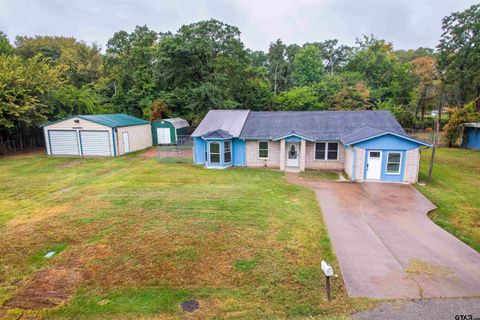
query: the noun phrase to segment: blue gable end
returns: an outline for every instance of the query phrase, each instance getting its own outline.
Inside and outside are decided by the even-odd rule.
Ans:
[[[420,146],[419,143],[409,140],[400,137],[395,135],[390,134],[386,134],[381,136],[360,142],[354,145],[363,149],[370,149],[393,150],[408,150],[416,148]]]

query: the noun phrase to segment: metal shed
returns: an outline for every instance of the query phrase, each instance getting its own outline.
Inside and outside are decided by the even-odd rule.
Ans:
[[[151,126],[149,121],[144,120],[124,114],[105,114],[101,115],[75,115],[46,124],[43,128],[47,155],[86,156],[116,156],[143,149],[152,146]]]
[[[164,119],[152,123],[152,132],[153,144],[157,145],[162,144],[160,145],[178,144],[178,137],[184,135],[188,134],[189,123],[185,120],[180,118],[173,118],[169,119]]]
[[[461,142],[462,147],[469,149],[478,150],[480,150],[480,122],[476,122],[478,123],[465,123],[463,126],[463,131],[462,144]]]

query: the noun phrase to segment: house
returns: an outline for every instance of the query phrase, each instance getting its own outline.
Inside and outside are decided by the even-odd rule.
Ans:
[[[43,127],[47,155],[86,156],[116,156],[143,149],[152,146],[151,123],[148,121],[124,114],[103,114],[101,115],[75,115],[53,122],[47,124]]]
[[[154,145],[177,144],[179,136],[184,136],[188,134],[189,125],[187,121],[183,119],[179,118],[172,118],[170,119],[164,119],[152,123],[152,136]]]
[[[480,150],[480,122],[476,122],[478,123],[467,123],[463,125],[463,131],[462,144],[461,142],[462,147],[470,149],[479,150]]]
[[[282,112],[255,112],[247,110],[213,110],[208,113],[192,135],[194,139],[194,163],[203,165],[209,168],[225,168],[233,166],[276,168],[282,170],[302,171],[306,169],[331,170],[343,170],[352,181],[370,180],[413,183],[417,182],[420,156],[420,146],[430,147],[430,144],[409,137],[389,111],[316,111]]]

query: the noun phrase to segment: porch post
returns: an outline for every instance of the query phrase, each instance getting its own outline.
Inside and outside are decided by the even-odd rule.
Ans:
[[[285,139],[281,139],[280,142],[280,170],[285,170],[285,160],[286,155],[285,144]]]
[[[305,170],[306,156],[306,141],[305,139],[301,139],[300,152],[300,171],[304,171]]]

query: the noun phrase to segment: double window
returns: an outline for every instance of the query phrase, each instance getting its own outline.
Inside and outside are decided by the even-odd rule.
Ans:
[[[224,162],[226,163],[231,162],[231,142],[229,141],[224,141]]]
[[[318,142],[316,143],[315,144],[315,160],[338,160],[338,151],[339,147],[338,142]]]
[[[401,168],[401,164],[402,156],[401,152],[388,152],[387,159],[387,164],[386,173],[389,174],[400,174]]]
[[[220,143],[218,142],[210,142],[209,148],[210,150],[210,163],[220,163]]]
[[[258,157],[260,158],[267,159],[269,155],[269,151],[268,149],[269,145],[268,141],[259,141],[258,146]]]

